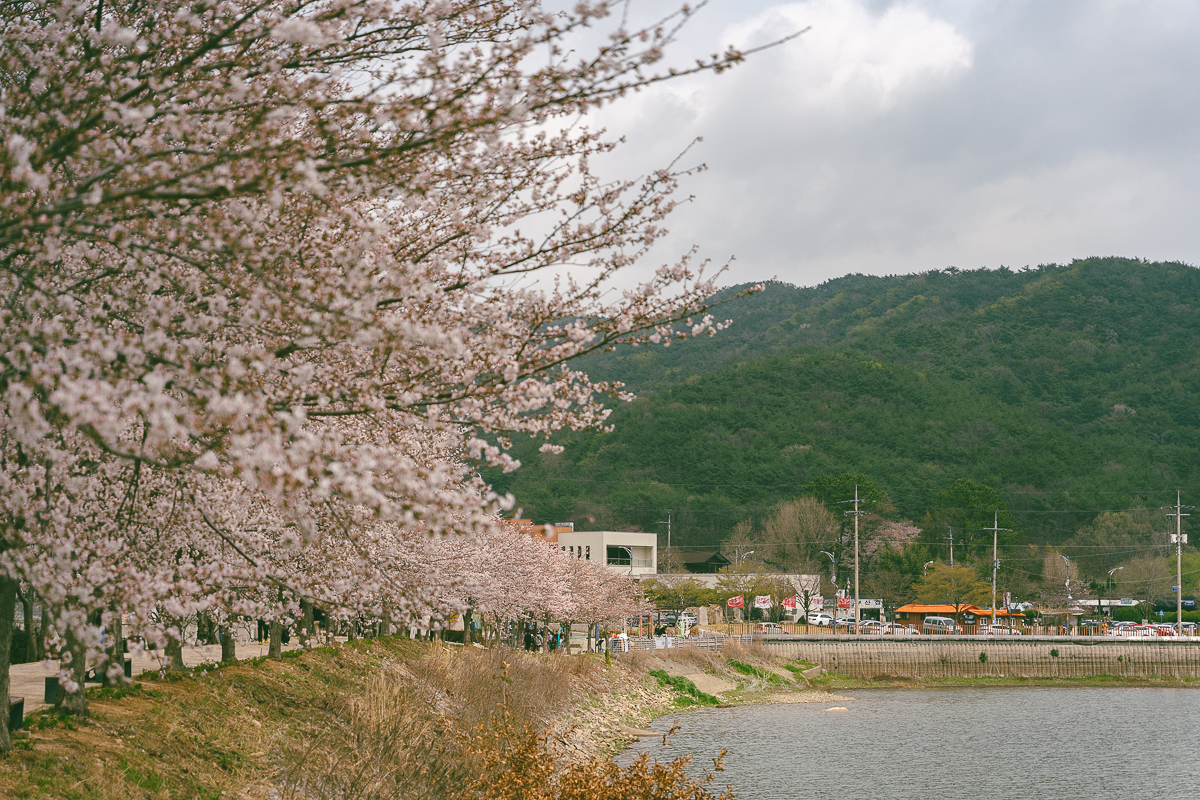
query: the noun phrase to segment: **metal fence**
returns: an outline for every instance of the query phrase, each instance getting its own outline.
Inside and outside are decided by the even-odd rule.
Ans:
[[[622,647],[627,651],[648,651],[664,649],[683,649],[687,648],[708,649],[724,648],[730,644],[749,646],[756,638],[750,635],[731,635],[706,633],[702,635],[687,637],[666,636],[648,637],[632,637],[610,640],[617,643],[613,648]]]

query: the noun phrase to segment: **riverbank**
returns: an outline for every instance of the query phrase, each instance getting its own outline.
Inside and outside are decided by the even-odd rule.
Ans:
[[[90,689],[91,719],[58,718],[51,709],[26,716],[27,738],[17,740],[17,751],[0,759],[0,797],[11,798],[267,800],[388,797],[389,787],[462,782],[469,777],[466,739],[485,730],[487,721],[499,712],[517,728],[550,732],[542,741],[560,767],[612,756],[639,738],[662,735],[645,730],[656,719],[697,708],[800,703],[842,705],[858,690],[1008,687],[1200,687],[1200,680],[1114,676],[1067,678],[974,677],[915,678],[880,674],[868,679],[823,671],[814,662],[789,659],[762,646],[708,650],[692,648],[621,654],[607,662],[602,655],[545,655],[388,638],[289,652],[279,662],[256,657],[230,666],[200,665],[184,675],[150,673],[125,689]]]
[[[468,780],[466,737],[477,735],[498,711],[518,727],[551,731],[545,742],[563,765],[618,753],[655,718],[695,706],[834,699],[818,684],[814,686],[799,673],[806,667],[755,649],[621,654],[607,662],[602,655],[544,655],[388,638],[289,652],[279,661],[256,658],[228,666],[200,665],[183,675],[144,674],[130,688],[89,690],[90,719],[75,721],[47,710],[26,716],[27,738],[16,740],[17,750],[0,759],[0,797],[31,798],[258,800],[294,797],[387,797],[388,785],[445,784]]]

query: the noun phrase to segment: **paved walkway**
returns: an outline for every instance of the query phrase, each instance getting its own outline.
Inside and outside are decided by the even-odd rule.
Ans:
[[[44,678],[58,676],[59,664],[57,660],[46,661],[10,666],[10,696],[25,698],[24,710],[26,714],[49,706],[44,702],[45,690]],[[184,664],[189,666],[220,661],[220,644],[195,647],[184,647],[183,652]],[[145,670],[160,670],[162,651],[148,651],[142,655],[132,658],[132,673],[135,678]],[[268,655],[268,644],[253,642],[239,643],[235,647],[236,656],[240,660]],[[285,651],[300,647],[294,636],[291,643],[282,647]]]

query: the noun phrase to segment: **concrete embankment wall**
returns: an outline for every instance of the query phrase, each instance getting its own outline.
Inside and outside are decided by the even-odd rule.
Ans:
[[[1019,677],[1042,678],[1101,676],[1200,678],[1200,641],[1090,640],[1032,637],[993,639],[938,638],[886,640],[879,639],[815,637],[808,639],[768,640],[762,642],[777,655],[819,664],[826,669],[852,677],[868,679],[884,676],[922,678],[953,677]]]

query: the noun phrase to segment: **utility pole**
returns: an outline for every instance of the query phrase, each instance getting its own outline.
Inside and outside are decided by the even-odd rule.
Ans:
[[[994,535],[993,549],[992,582],[992,602],[991,606],[992,618],[991,624],[996,625],[996,607],[997,585],[997,577],[999,561],[998,556],[998,531],[1009,531],[1012,529],[1000,529],[998,526],[998,509],[994,513],[994,523],[992,528],[984,530],[992,530]]]
[[[866,513],[859,510],[860,499],[858,495],[858,484],[855,485],[854,511],[843,512],[854,517],[854,604],[855,634],[860,633],[860,576],[859,553],[859,516]]]
[[[667,551],[670,552],[671,550],[671,530],[672,526],[671,519],[672,519],[670,511],[668,514],[668,520],[664,522],[662,520],[656,524],[663,524],[667,525],[667,537],[668,535]]]
[[[1177,525],[1176,533],[1171,535],[1171,542],[1177,545],[1177,583],[1175,588],[1177,599],[1176,634],[1182,637],[1182,546],[1187,540],[1181,529],[1182,517],[1191,515],[1182,512],[1181,497],[1181,492],[1177,490],[1177,502],[1173,513],[1169,512],[1167,516],[1175,516]]]
[[[948,525],[947,527],[949,531],[950,535],[947,537],[942,537],[949,540],[950,556],[949,563],[950,567],[954,567],[953,540],[954,542],[953,536],[952,527]]]

